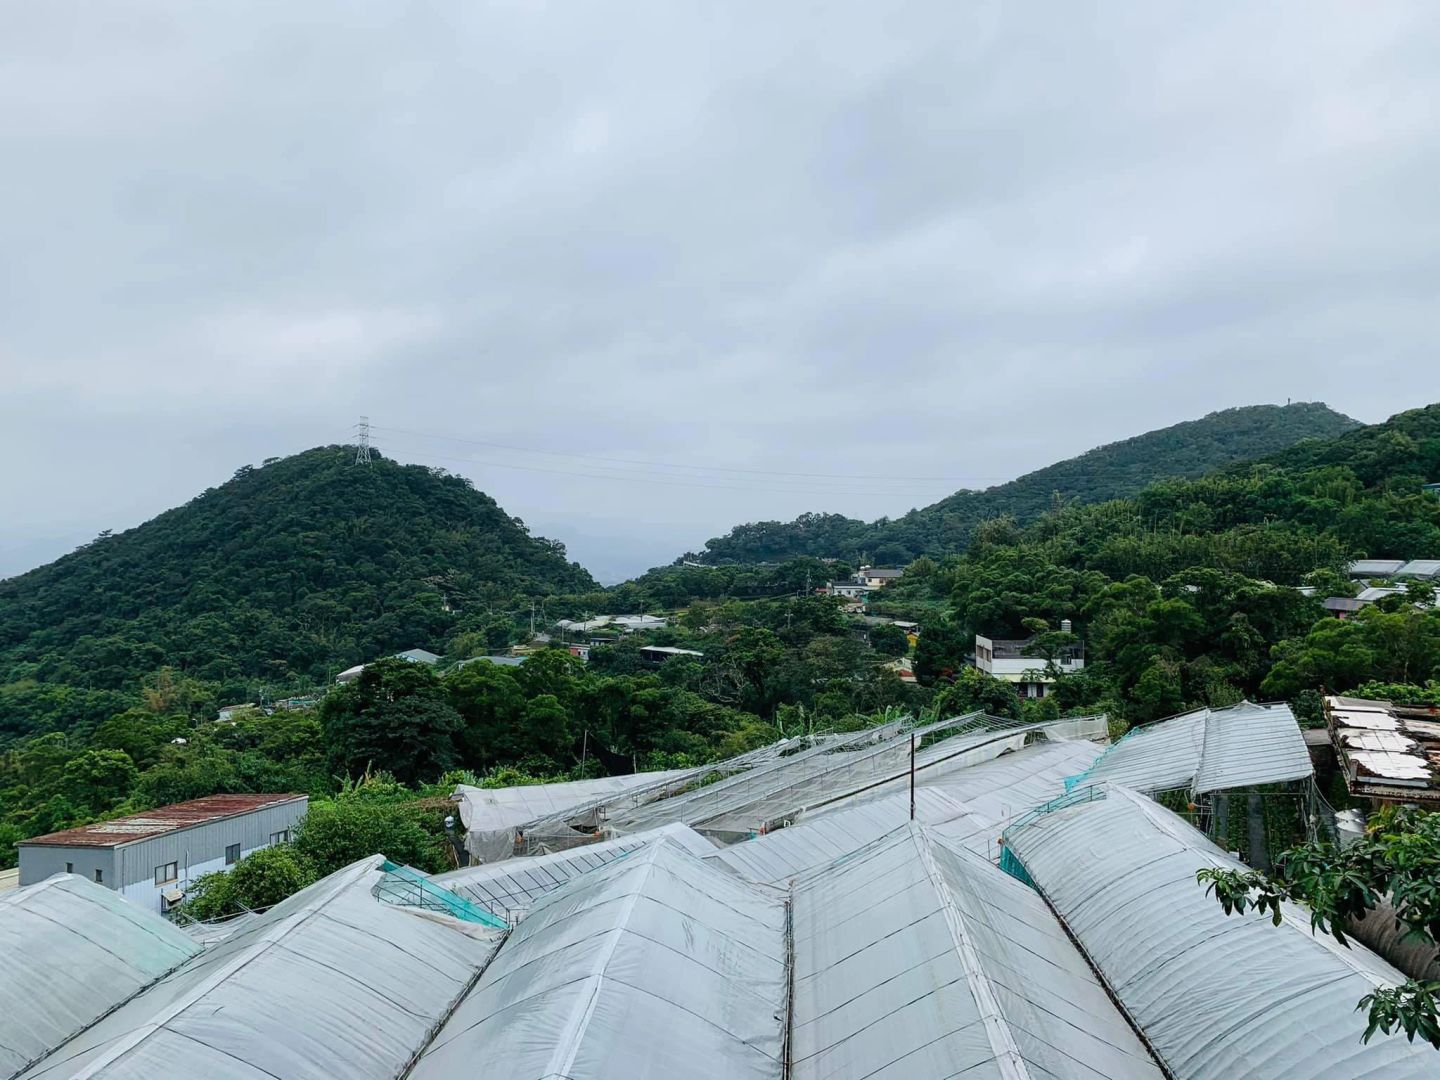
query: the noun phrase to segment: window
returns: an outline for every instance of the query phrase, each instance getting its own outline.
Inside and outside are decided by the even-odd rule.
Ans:
[[[226,846],[225,859],[226,865],[233,865],[238,862],[241,856],[241,845],[238,843]]]
[[[178,862],[171,862],[156,867],[154,873],[154,882],[158,886],[178,880]]]
[[[98,868],[94,870],[94,881],[97,883],[103,883],[103,874],[102,869]]]
[[[65,872],[68,874],[74,874],[74,866],[73,862],[66,862],[65,867]]]
[[[270,841],[271,845],[289,842],[291,837],[289,829],[270,834]]]

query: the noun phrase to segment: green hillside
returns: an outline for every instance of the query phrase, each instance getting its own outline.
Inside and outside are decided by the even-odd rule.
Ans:
[[[377,458],[368,468],[353,464],[353,450],[332,446],[242,469],[228,482],[128,532],[102,537],[53,563],[0,583],[0,737],[31,729],[33,716],[68,724],[106,713],[120,692],[135,692],[140,679],[164,666],[211,684],[218,696],[242,695],[260,679],[273,686],[321,683],[343,667],[405,648],[437,645],[465,628],[484,629],[492,610],[528,603],[531,597],[595,589],[589,573],[566,559],[562,545],[530,536],[524,526],[463,478]]]
[[[694,557],[713,564],[779,561],[799,556],[834,557],[884,564],[903,564],[920,555],[952,553],[966,548],[978,523],[1007,515],[1024,524],[1065,503],[1094,503],[1133,495],[1157,479],[1195,477],[1229,464],[1263,458],[1310,439],[1329,439],[1359,425],[1321,403],[1297,403],[1285,406],[1264,405],[1230,409],[1110,444],[982,491],[962,490],[936,503],[894,519],[867,523],[835,514],[805,514],[790,522],[759,522],[738,526],[725,536],[707,541],[704,552]]]

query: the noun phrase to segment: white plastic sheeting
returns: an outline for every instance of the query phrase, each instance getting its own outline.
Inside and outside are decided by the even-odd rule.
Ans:
[[[126,902],[116,892],[76,876],[61,874],[0,897],[0,1011],[0,1076],[10,1077],[200,951],[200,947],[160,917]]]
[[[1021,750],[936,780],[936,789],[962,804],[968,813],[938,827],[943,836],[994,862],[998,857],[998,843],[1007,824],[1045,802],[1064,794],[1066,779],[1089,765],[1102,751],[1102,746],[1089,742],[1035,743]]]
[[[904,789],[909,784],[911,736],[916,740],[916,774],[924,784],[1022,747],[1028,739],[1051,733],[1068,738],[1081,731],[1104,729],[1104,718],[1082,718],[1035,725],[973,713],[917,727],[903,721],[831,739],[794,755],[781,756],[716,783],[670,798],[653,801],[628,813],[610,813],[606,826],[621,834],[678,820],[722,841],[735,841],[857,795],[867,796]]]
[[[579,781],[488,789],[459,784],[455,794],[459,802],[461,820],[467,832],[466,846],[472,855],[487,862],[498,861],[512,856],[515,830],[529,822],[561,814],[607,796],[616,796],[687,774],[687,769],[633,774]]]
[[[1132,730],[1099,758],[1077,784],[1084,785],[1109,782],[1149,793],[1182,788],[1202,792],[1302,779],[1314,774],[1304,739],[1288,705],[1258,705],[1246,702],[1226,709],[1205,708]]]
[[[1347,949],[1327,937],[1311,933],[1308,915],[1286,904],[1281,927],[1257,912],[1228,916],[1196,880],[1197,869],[1216,866],[1241,867],[1180,818],[1136,792],[1109,786],[1101,797],[1028,818],[1007,832],[1009,845],[1178,1080],[1314,1080],[1417,1080],[1438,1075],[1440,1059],[1428,1045],[1407,1043],[1402,1035],[1379,1035],[1363,1045],[1364,1013],[1355,1011],[1358,1000],[1377,986],[1398,984],[1404,977],[1360,945]]]
[[[970,852],[950,850],[909,823],[833,867],[797,882],[794,894],[794,979],[791,1075],[797,1080],[937,1080],[949,1077],[1066,1080],[1160,1080],[1159,1069],[1038,895]]]
[[[534,906],[419,1060],[411,1080],[473,1080],[482,1076],[512,1080],[625,1078],[629,1080],[779,1080],[781,1065],[786,978],[784,895],[750,886],[664,840],[579,877]]]
[[[1292,711],[1284,704],[1262,705],[1243,703],[1230,708],[1209,710],[1204,729],[1204,745],[1193,786],[1197,793],[1226,789],[1243,788],[1269,783],[1304,779],[1313,776],[1313,764]]]
[[[472,926],[380,903],[371,894],[383,861],[378,855],[348,867],[299,892],[143,992],[35,1065],[24,1079],[153,1080],[158,1077],[202,1077],[208,1080],[319,1080],[323,1078],[393,1078],[400,1073],[495,950],[500,937]]]
[[[706,858],[726,866],[747,880],[779,885],[805,872],[825,866],[906,825],[909,819],[909,797],[907,793],[889,795],[802,820],[799,824],[715,851]],[[916,817],[920,822],[935,825],[966,816],[967,808],[938,789],[920,786],[916,791]]]
[[[667,838],[699,857],[715,852],[715,845],[684,825],[672,824],[650,831],[540,856],[524,857],[452,871],[431,877],[433,881],[511,922],[541,897],[561,887],[572,879],[651,843]]]
[[[916,819],[946,839],[994,861],[998,856],[998,842],[1007,823],[1064,792],[1064,780],[1089,765],[1102,750],[1097,744],[1085,742],[1034,743],[1032,745],[928,780],[915,791]],[[803,816],[797,824],[714,852],[708,856],[750,880],[777,884],[853,852],[907,822],[910,810],[909,791],[886,786],[878,794],[868,792],[843,800],[815,814]]]

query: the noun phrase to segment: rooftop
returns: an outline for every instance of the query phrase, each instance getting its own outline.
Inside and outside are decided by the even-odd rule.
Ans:
[[[1327,695],[1324,702],[1327,726],[1352,794],[1383,798],[1394,797],[1429,803],[1440,798],[1440,720],[1434,710],[1394,705],[1386,701]]]
[[[285,793],[281,794],[227,794],[210,796],[23,840],[20,846],[71,846],[110,848],[207,823],[307,798],[303,794]]]

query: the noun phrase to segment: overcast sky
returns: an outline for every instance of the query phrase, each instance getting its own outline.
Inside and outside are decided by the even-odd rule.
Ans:
[[[1318,399],[1366,422],[1440,398],[1436,295],[1440,280],[1440,4],[1358,4],[707,2],[134,4],[0,1],[0,577],[45,562],[106,529],[126,529],[267,457],[346,440],[359,414],[373,418],[376,445],[396,457],[459,471],[607,580],[665,562],[737,522],[826,509],[869,518],[926,504],[960,486],[987,486],[1099,444],[1232,405]]]

